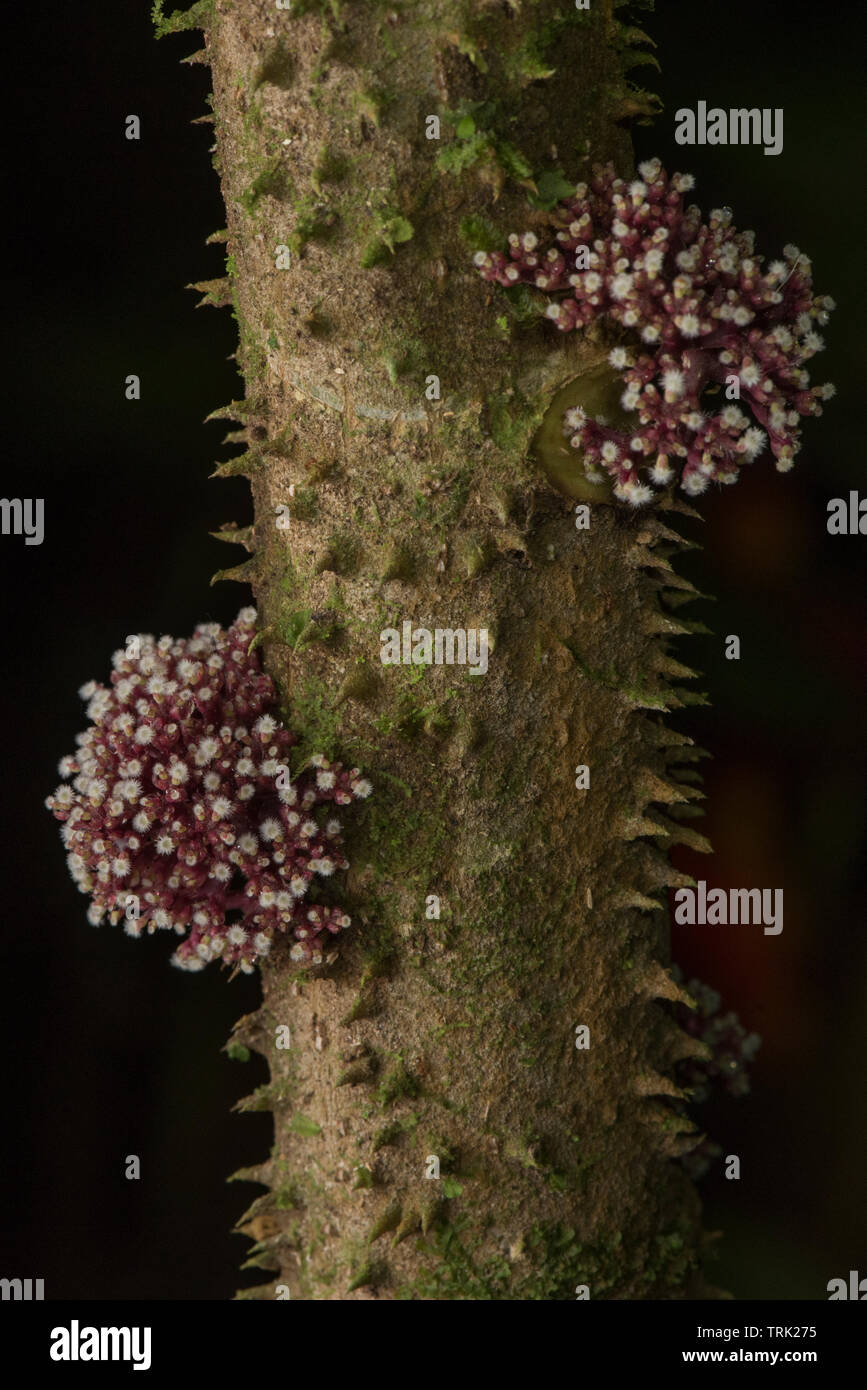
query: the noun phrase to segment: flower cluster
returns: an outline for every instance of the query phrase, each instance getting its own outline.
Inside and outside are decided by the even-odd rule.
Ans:
[[[749,1093],[750,1087],[747,1067],[753,1060],[761,1044],[761,1038],[755,1033],[747,1034],[734,1012],[723,1013],[719,993],[693,978],[684,988],[697,1004],[695,1011],[681,1001],[673,1005],[673,1012],[683,1030],[706,1044],[711,1054],[707,1059],[685,1058],[676,1065],[676,1078],[679,1085],[690,1090],[692,1103],[701,1103],[710,1099],[712,1084],[721,1082],[730,1095],[739,1098]],[[706,1135],[679,1160],[692,1181],[699,1181],[723,1152],[722,1147]],[[683,981],[682,971],[674,965],[670,973],[679,984]],[[679,1103],[676,1107],[685,1116],[687,1108]]]
[[[93,725],[77,737],[78,751],[58,765],[65,782],[45,802],[62,824],[70,871],[80,890],[93,898],[87,915],[92,924],[124,922],[130,936],[167,928],[184,937],[172,960],[185,969],[199,969],[216,958],[250,973],[255,962],[269,952],[276,932],[293,936],[292,960],[319,964],[327,940],[351,924],[342,909],[307,902],[310,885],[348,866],[341,853],[341,825],[318,808],[368,797],[372,788],[356,769],[346,771],[317,754],[293,782],[286,765],[288,751],[299,739],[278,722],[274,686],[251,649],[256,612],[246,607],[226,632],[217,624],[201,624],[190,640],[140,635],[114,654],[110,688],[91,682],[80,689]]]
[[[711,1082],[721,1080],[730,1095],[740,1097],[749,1093],[748,1064],[752,1062],[761,1044],[760,1035],[746,1032],[735,1013],[722,1011],[720,994],[694,978],[685,987],[697,1004],[695,1012],[681,1002],[674,1006],[675,1015],[684,1031],[698,1038],[708,1046],[712,1056],[706,1060],[688,1058],[678,1063],[678,1082],[692,1090],[695,1103],[709,1099]]]
[[[587,478],[600,483],[608,471],[618,498],[637,506],[652,500],[654,487],[667,488],[679,470],[681,488],[690,496],[705,492],[710,482],[732,483],[742,464],[754,461],[769,447],[779,471],[788,471],[800,446],[800,417],[820,414],[835,390],[830,384],[811,388],[804,364],[824,346],[816,327],[825,324],[835,303],[828,297],[813,297],[810,260],[792,244],[763,271],[763,258],[754,253],[754,233],[734,231],[729,208],[712,211],[705,223],[697,205],[684,206],[683,197],[694,185],[693,177],[676,173],[669,177],[655,158],[639,166],[639,177],[629,183],[617,177],[612,166],[595,167],[590,185],[583,183],[552,214],[555,244],[545,247],[533,232],[508,237],[508,253],[477,251],[473,261],[484,278],[507,287],[525,284],[555,296],[546,314],[561,331],[579,329],[598,319],[616,325],[609,363],[622,377],[624,422],[589,417],[580,407],[564,413],[564,436],[580,451]],[[726,400],[748,404],[752,419],[735,403],[713,406],[723,386]]]

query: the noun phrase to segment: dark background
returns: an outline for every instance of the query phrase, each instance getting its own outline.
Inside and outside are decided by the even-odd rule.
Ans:
[[[210,574],[242,556],[207,536],[228,518],[246,523],[251,509],[245,480],[208,481],[226,427],[202,418],[243,391],[232,361],[236,327],[228,311],[198,310],[185,283],[222,274],[224,249],[203,242],[226,222],[217,178],[210,166],[211,127],[188,124],[206,110],[209,69],[176,65],[199,45],[196,33],[154,42],[146,3],[30,7],[4,85],[7,176],[5,283],[9,387],[4,495],[45,497],[47,538],[40,547],[1,537],[6,752],[3,791],[2,1277],[44,1277],[48,1298],[224,1299],[261,1273],[238,1274],[248,1243],[228,1232],[259,1188],[226,1185],[227,1174],[268,1154],[270,1117],[230,1114],[233,1103],[265,1077],[262,1063],[233,1064],[220,1051],[235,1019],[258,1004],[256,977],[228,981],[214,968],[191,977],[168,968],[171,943],[88,926],[43,797],[57,785],[56,763],[84,724],[77,686],[108,675],[110,653],[133,631],[188,635],[199,620],[230,621],[250,591],[230,584],[208,588]],[[812,379],[835,381],[840,395],[808,427],[794,472],[780,478],[766,462],[700,503],[707,521],[689,525],[704,547],[680,566],[717,601],[688,609],[716,634],[682,642],[677,656],[702,670],[714,704],[678,721],[715,755],[706,766],[711,859],[678,853],[679,866],[714,885],[784,887],[786,929],[776,938],[751,928],[675,928],[675,959],[716,988],[764,1042],[746,1101],[712,1100],[700,1118],[714,1138],[743,1161],[738,1185],[711,1173],[703,1182],[709,1228],[723,1230],[716,1279],[740,1298],[825,1299],[827,1280],[867,1266],[867,1106],[862,1070],[867,1048],[867,939],[864,928],[864,556],[867,539],[826,534],[826,502],[864,484],[863,109],[858,103],[863,45],[852,31],[859,8],[730,0],[695,5],[659,0],[656,15],[636,15],[657,41],[662,73],[637,69],[666,104],[654,127],[635,130],[637,156],[696,173],[702,209],[728,204],[770,259],[790,240],[812,255],[816,289],[838,300]],[[679,149],[674,143],[674,111],[702,100],[723,106],[784,107],[786,144],[777,158],[752,147]],[[724,660],[725,635],[741,636],[741,662]],[[124,400],[127,374],[142,376],[142,400]],[[141,1156],[142,1181],[124,1179],[126,1154]],[[142,119],[140,142],[123,138],[128,113]]]

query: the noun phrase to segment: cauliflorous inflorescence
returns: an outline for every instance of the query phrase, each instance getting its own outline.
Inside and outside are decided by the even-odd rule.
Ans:
[[[695,1011],[682,1001],[673,1005],[673,1012],[683,1030],[705,1043],[709,1054],[706,1058],[687,1057],[678,1062],[676,1072],[677,1083],[688,1090],[692,1104],[709,1100],[714,1085],[721,1085],[734,1097],[744,1097],[750,1090],[748,1068],[762,1043],[758,1034],[746,1032],[735,1013],[723,1011],[720,993],[693,978],[684,988],[696,1003]],[[700,1137],[693,1148],[680,1159],[691,1180],[698,1181],[723,1152],[722,1147],[707,1135]],[[674,965],[670,973],[679,984],[683,981],[682,971]],[[686,1107],[678,1105],[681,1113],[686,1114]]]
[[[739,1097],[747,1094],[750,1088],[747,1067],[753,1060],[761,1044],[759,1034],[746,1032],[735,1013],[723,1012],[721,998],[718,992],[694,978],[685,987],[688,994],[695,1000],[697,1007],[694,1011],[682,1003],[674,1004],[674,1012],[682,1028],[705,1043],[711,1055],[706,1060],[687,1058],[678,1063],[678,1082],[691,1089],[693,1101],[700,1102],[709,1099],[712,1082],[719,1081],[732,1096]],[[680,971],[672,971],[677,979]]]
[[[601,482],[607,470],[619,499],[641,506],[679,475],[681,488],[690,496],[705,492],[710,482],[732,483],[743,464],[754,461],[769,448],[780,472],[790,469],[800,446],[800,417],[822,414],[821,403],[835,393],[831,384],[811,388],[805,364],[824,346],[818,331],[835,305],[829,297],[813,297],[810,260],[792,244],[765,271],[751,232],[736,232],[728,208],[713,210],[705,223],[697,205],[684,206],[683,197],[695,184],[692,176],[676,173],[669,177],[655,158],[639,166],[639,177],[631,182],[618,178],[612,165],[595,167],[589,184],[583,183],[552,213],[553,245],[544,245],[533,232],[508,237],[508,253],[477,251],[473,261],[484,278],[507,287],[525,284],[554,297],[545,314],[564,333],[604,319],[612,326],[611,366],[624,380],[621,405],[628,422],[617,424],[574,407],[564,414],[563,434],[581,454],[589,480]]]
[[[247,607],[225,632],[218,624],[201,624],[189,641],[141,634],[114,653],[110,688],[91,681],[80,689],[93,725],[77,737],[78,751],[58,765],[65,782],[45,802],[62,824],[70,871],[80,890],[93,898],[87,915],[93,925],[123,920],[130,936],[167,928],[184,937],[172,960],[185,969],[199,969],[215,958],[249,973],[257,960],[268,953],[277,932],[292,936],[291,958],[301,963],[321,963],[325,942],[351,924],[341,908],[311,903],[307,890],[347,865],[341,851],[341,825],[323,809],[369,796],[372,787],[355,768],[348,772],[317,754],[292,782],[287,765],[287,754],[299,738],[279,723],[274,686],[251,649],[256,611]]]

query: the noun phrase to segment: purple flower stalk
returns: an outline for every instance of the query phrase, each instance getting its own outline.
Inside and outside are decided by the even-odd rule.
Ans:
[[[315,812],[329,803],[344,805],[369,795],[372,787],[355,768],[348,772],[317,754],[292,783],[286,757],[299,738],[278,722],[275,689],[250,647],[255,631],[256,610],[246,607],[226,632],[217,624],[200,624],[190,640],[142,635],[114,654],[110,689],[91,681],[80,690],[93,726],[77,737],[78,753],[60,760],[59,774],[74,781],[60,785],[45,803],[61,822],[72,879],[93,899],[87,915],[93,925],[126,919],[125,930],[133,936],[168,928],[183,937],[172,962],[194,971],[215,958],[251,974],[255,962],[268,953],[277,932],[294,937],[290,955],[296,962],[320,964],[326,941],[352,924],[341,908],[307,903],[309,886],[344,868],[340,823]]]
[[[706,224],[695,204],[684,208],[683,195],[694,187],[692,175],[667,175],[657,158],[639,165],[639,178],[630,182],[618,178],[612,165],[595,167],[589,186],[583,182],[552,214],[556,245],[544,246],[533,232],[508,237],[508,253],[478,251],[473,260],[483,277],[507,287],[525,283],[555,297],[545,312],[562,332],[578,329],[600,319],[616,326],[609,363],[624,379],[621,407],[630,420],[619,425],[575,407],[564,414],[564,435],[582,454],[587,479],[600,483],[608,472],[617,497],[638,507],[680,474],[680,487],[689,495],[704,493],[710,482],[733,483],[742,467],[770,450],[780,471],[789,471],[800,446],[799,419],[823,413],[820,402],[835,394],[831,384],[811,388],[804,364],[825,346],[815,327],[826,323],[835,302],[829,297],[812,297],[811,261],[792,244],[765,271],[754,249],[754,233],[734,231],[729,209],[712,210]],[[741,400],[753,417],[733,402],[714,409],[714,395],[725,386],[728,401]]]

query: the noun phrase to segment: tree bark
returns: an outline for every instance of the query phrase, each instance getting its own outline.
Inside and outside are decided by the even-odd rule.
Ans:
[[[580,12],[563,0],[466,6],[447,0],[390,6],[296,0],[287,12],[264,0],[219,0],[196,8],[213,74],[217,162],[227,207],[228,282],[203,287],[212,301],[235,303],[247,396],[233,407],[246,453],[219,471],[249,474],[256,508],[252,528],[234,533],[253,557],[230,574],[254,585],[266,660],[303,747],[359,766],[375,785],[370,801],[344,815],[350,871],[338,889],[353,919],[334,960],[300,974],[282,942],[262,969],[264,1007],[240,1023],[235,1036],[267,1057],[272,1082],[244,1104],[274,1111],[275,1141],[270,1160],[243,1174],[268,1188],[245,1218],[257,1262],[275,1276],[251,1296],[326,1299],[570,1299],[585,1285],[591,1298],[702,1298],[700,1207],[676,1158],[699,1138],[675,1107],[674,1064],[702,1048],[673,1022],[665,1002],[683,996],[670,976],[666,888],[686,882],[666,860],[671,843],[707,844],[678,815],[697,794],[690,741],[664,727],[663,714],[691,698],[671,680],[691,675],[668,655],[669,638],[689,629],[673,612],[692,590],[670,567],[682,542],[671,529],[672,500],[639,515],[601,501],[580,530],[569,499],[548,480],[532,441],[563,384],[596,381],[606,352],[590,335],[573,344],[474,272],[471,253],[483,240],[544,225],[539,173],[559,167],[574,182],[594,159],[631,167],[625,120],[649,108],[624,77],[631,42],[607,0]],[[411,627],[489,630],[488,673],[459,666],[383,666],[380,632]],[[589,767],[590,788],[576,786],[577,767]]]

